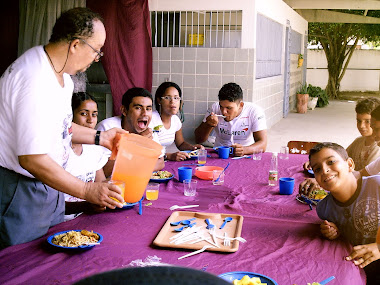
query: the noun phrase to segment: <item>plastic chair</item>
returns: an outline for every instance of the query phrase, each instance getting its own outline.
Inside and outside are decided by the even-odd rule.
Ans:
[[[318,142],[299,141],[289,141],[287,145],[289,149],[289,153],[296,154],[304,154],[308,155],[310,151],[310,149],[314,147]]]

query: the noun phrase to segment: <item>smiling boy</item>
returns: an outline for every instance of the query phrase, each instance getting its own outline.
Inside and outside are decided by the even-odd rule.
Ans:
[[[120,116],[115,116],[104,120],[99,123],[96,128],[98,130],[107,130],[116,126],[125,130],[131,133],[133,133],[148,137],[159,143],[158,135],[152,131],[149,127],[152,117],[152,111],[153,99],[151,94],[147,89],[135,87],[126,91],[122,99],[122,105],[120,108],[122,115]],[[111,175],[112,173],[114,161],[110,159],[104,167],[104,172],[107,177]],[[163,154],[158,160],[154,169],[154,171],[161,170],[164,166]]]
[[[216,138],[214,146],[233,146],[235,156],[242,156],[247,154],[251,154],[260,150],[266,151],[267,142],[266,121],[264,111],[258,106],[252,103],[247,102],[243,102],[243,93],[241,87],[235,83],[226,83],[220,90],[218,96],[219,102],[214,103],[207,112],[201,124],[195,130],[196,143],[202,143],[206,141],[214,129]]]
[[[325,198],[318,204],[317,209],[318,216],[324,221],[321,225],[321,233],[327,238],[332,240],[342,236],[346,239],[354,246],[353,250],[346,260],[352,260],[354,264],[365,269],[367,276],[367,284],[380,284],[376,273],[379,263],[380,253],[375,242],[377,230],[380,224],[380,176],[363,177],[362,179],[357,180],[353,174],[354,168],[354,163],[342,146],[334,143],[320,143],[310,150],[309,160],[317,181],[322,188],[330,191],[330,195]]]

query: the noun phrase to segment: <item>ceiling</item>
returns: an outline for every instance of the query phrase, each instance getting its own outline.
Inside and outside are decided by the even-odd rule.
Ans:
[[[367,16],[369,10],[380,10],[380,0],[310,0],[282,0],[309,22],[354,23],[380,24],[380,18],[371,17]],[[363,15],[356,15],[331,11],[328,9],[351,10],[363,10]]]

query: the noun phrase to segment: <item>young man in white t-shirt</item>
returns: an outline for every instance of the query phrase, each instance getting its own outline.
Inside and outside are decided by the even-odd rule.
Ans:
[[[121,111],[122,115],[108,118],[100,122],[96,127],[97,130],[105,131],[115,127],[121,128],[129,132],[145,136],[159,143],[158,135],[149,127],[152,118],[153,100],[151,93],[147,90],[143,88],[134,87],[126,91],[122,99]],[[112,173],[115,160],[109,160],[103,168],[105,176],[109,177]],[[165,165],[164,160],[164,151],[155,165],[154,171],[158,171],[164,168]]]
[[[243,102],[243,93],[241,87],[235,83],[226,83],[220,90],[218,95],[219,101],[213,104],[206,114],[201,124],[195,130],[196,143],[202,143],[206,141],[213,130],[215,131],[216,140],[214,146],[233,146],[235,156],[240,156],[266,150],[267,142],[266,121],[264,111],[258,106],[252,103],[247,102]]]

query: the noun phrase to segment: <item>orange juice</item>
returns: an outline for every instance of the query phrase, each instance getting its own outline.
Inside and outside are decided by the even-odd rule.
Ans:
[[[159,191],[157,190],[146,190],[146,199],[149,200],[156,200],[158,199],[158,195]]]
[[[162,146],[151,139],[135,134],[123,134],[118,142],[116,139],[114,144],[118,146],[113,172],[112,173],[112,180],[120,180],[125,182],[125,189],[124,200],[128,203],[136,203],[143,197],[146,187],[149,181],[158,158],[161,154]]]
[[[121,196],[124,197],[125,191],[125,182],[123,181],[122,181],[111,180],[107,182],[109,183],[119,187],[121,190],[122,191]],[[116,201],[121,203],[120,201],[113,197],[109,197],[112,199]]]

